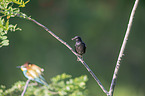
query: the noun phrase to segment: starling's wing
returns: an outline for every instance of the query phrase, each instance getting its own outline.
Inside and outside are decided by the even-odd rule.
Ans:
[[[84,50],[83,53],[87,52],[86,51],[86,44],[83,42],[82,42]]]
[[[75,52],[77,52],[78,54],[76,45],[74,46],[75,48]]]

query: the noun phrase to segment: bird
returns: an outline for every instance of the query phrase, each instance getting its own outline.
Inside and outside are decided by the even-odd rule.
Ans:
[[[19,67],[22,71],[24,75],[27,79],[35,81],[47,86],[48,86],[47,82],[46,81],[43,77],[43,75],[42,77],[44,69],[39,67],[40,66],[38,66],[34,64],[32,64],[28,62],[27,62],[21,66],[17,66],[18,69]]]
[[[81,37],[77,36],[76,36],[73,38],[71,39],[76,41],[75,46],[75,50],[79,55],[82,59],[82,55],[86,52],[86,44],[82,41]]]

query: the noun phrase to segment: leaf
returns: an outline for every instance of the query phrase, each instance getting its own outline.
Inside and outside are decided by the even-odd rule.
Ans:
[[[9,44],[9,40],[3,40],[2,42],[2,46],[8,46]]]
[[[57,75],[56,77],[52,77],[54,78],[59,77],[59,82],[56,82],[56,84],[54,84],[58,86],[52,86],[54,85],[51,83],[55,83],[54,82],[50,83],[49,86],[50,87],[44,86],[39,86],[34,83],[31,81],[28,86],[26,91],[25,96],[88,96],[87,94],[88,92],[85,87],[83,88],[79,86],[82,85],[80,86],[84,85],[83,86],[85,85],[86,86],[85,82],[86,83],[85,79],[83,79],[84,77],[87,78],[87,76],[82,76],[74,78],[74,79],[71,78],[67,81],[63,79],[66,78],[68,76],[70,77],[72,75],[68,75],[66,74],[65,73],[61,75]],[[0,96],[19,96],[17,95],[22,93],[20,92],[22,92],[25,85],[25,82],[23,81],[19,81],[15,83],[11,88],[7,89],[5,87],[1,88],[0,89]],[[67,82],[72,82],[70,83],[65,83]]]
[[[27,0],[25,3],[23,0],[13,0],[14,3],[19,5],[19,7],[25,7],[25,5],[31,0]]]
[[[1,38],[2,40],[7,39],[7,36],[1,36]]]
[[[4,30],[2,29],[4,28],[0,27],[0,33]]]
[[[17,24],[12,25],[11,23],[10,25],[9,19],[12,17],[17,17],[15,16],[21,17],[19,16],[17,15],[20,14],[22,15],[20,16],[24,18],[28,18],[29,17],[25,14],[21,12],[20,11],[19,7],[25,7],[25,5],[31,0],[0,0],[0,16],[1,14],[0,19],[0,47],[9,45],[9,40],[7,40],[7,36],[3,36],[6,35],[8,34],[6,33],[10,30],[11,31],[22,30],[19,28],[17,28]],[[17,6],[14,5],[19,5]]]
[[[8,19],[5,26],[6,30],[10,29],[9,28],[9,21]]]
[[[4,22],[4,19],[0,18],[0,26],[3,26]]]

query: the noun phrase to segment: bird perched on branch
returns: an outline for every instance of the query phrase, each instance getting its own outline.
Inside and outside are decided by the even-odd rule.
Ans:
[[[73,39],[72,37],[72,40],[76,40],[75,46],[75,50],[80,56],[82,59],[82,55],[86,52],[86,46],[84,42],[82,41],[81,37],[77,36],[76,35]]]
[[[48,85],[45,79],[42,77],[43,73],[41,73],[45,70],[42,68],[41,68],[38,66],[34,64],[32,64],[28,62],[25,63],[25,64],[21,66],[17,66],[17,68],[21,68],[22,71],[25,77],[31,80],[37,81],[38,82],[44,85],[48,86]]]

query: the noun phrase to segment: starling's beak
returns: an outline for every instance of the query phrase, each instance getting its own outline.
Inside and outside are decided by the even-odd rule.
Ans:
[[[78,38],[78,36],[74,36],[76,37],[72,38],[73,41],[75,39]]]
[[[21,68],[21,66],[17,66],[16,68]]]

